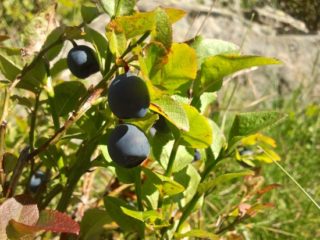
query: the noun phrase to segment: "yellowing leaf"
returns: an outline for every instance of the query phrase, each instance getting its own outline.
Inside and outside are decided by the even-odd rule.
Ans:
[[[109,41],[109,45],[110,49],[111,52],[118,57],[122,56],[121,55],[125,50],[127,46],[126,36],[125,35],[123,31],[122,27],[114,24],[109,24],[107,28],[106,35]]]
[[[168,16],[164,10],[158,7],[155,11],[155,22],[154,27],[152,31],[153,41],[159,42],[163,44],[163,45],[168,51],[171,47],[172,41],[172,26],[170,22],[170,20]]]
[[[168,58],[167,62],[162,69],[158,71],[156,75],[149,77],[154,84],[166,89],[171,92],[175,92],[179,91],[184,94],[190,86],[193,80],[195,79],[197,71],[197,67],[196,54],[194,49],[190,47],[186,44],[180,43],[182,44],[176,43],[172,45]],[[182,86],[187,85],[188,86]]]
[[[257,137],[258,141],[268,145],[274,148],[276,147],[276,141],[272,138],[262,134],[257,134]]]
[[[144,12],[136,13],[130,16],[125,16],[117,17],[108,24],[107,29],[111,26],[109,25],[115,26],[121,29],[121,30],[125,35],[127,39],[135,37],[143,34],[148,31],[152,30],[155,24],[156,20],[156,10],[149,12]],[[163,10],[167,13],[169,20],[171,24],[177,21],[182,17],[183,17],[185,13],[184,11],[170,8],[164,8]]]
[[[242,139],[241,142],[242,144],[246,146],[249,145],[255,145],[261,143],[267,144],[268,145],[272,147],[276,147],[276,143],[275,140],[270,137],[264,135],[260,133],[256,133],[258,134],[249,135],[249,136]]]

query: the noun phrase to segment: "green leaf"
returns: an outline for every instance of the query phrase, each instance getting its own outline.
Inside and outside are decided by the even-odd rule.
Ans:
[[[185,188],[185,190],[179,194],[172,197],[175,201],[179,202],[179,206],[182,207],[186,206],[186,205],[193,197],[196,193],[198,188],[198,186],[201,180],[201,176],[200,175],[193,165],[190,164],[178,172],[174,173],[174,180],[180,184]]]
[[[96,208],[92,208],[90,209],[89,209],[85,212],[80,224],[80,239],[86,240],[97,239],[104,230],[105,232],[104,225],[105,225],[112,222],[112,220],[108,214],[107,211],[100,209]]]
[[[67,59],[66,58],[62,58],[60,59],[52,66],[50,70],[51,76],[51,77],[55,77],[63,71],[67,69],[68,69],[67,63]]]
[[[203,194],[213,189],[217,186],[228,181],[230,181],[236,178],[242,177],[245,176],[252,175],[255,173],[252,171],[241,171],[243,172],[230,173],[224,174],[219,176],[215,178],[209,178],[199,184],[198,191],[199,194]]]
[[[181,131],[181,140],[180,144],[193,148],[206,148],[212,144],[212,129],[207,119],[198,112],[197,109],[192,106],[183,103],[183,107],[187,115],[190,126],[189,131]]]
[[[157,123],[156,132],[154,136],[150,140],[151,147],[152,151],[152,158],[159,162],[164,170],[167,169],[168,164],[171,151],[174,143],[173,136],[171,129],[170,129],[168,121],[161,117]],[[189,152],[185,146],[180,146],[177,151],[177,153],[172,168],[172,172],[176,172],[179,171],[192,162],[195,156]]]
[[[101,106],[97,105],[94,105],[78,120],[76,124],[90,137],[96,136],[99,131],[102,127],[104,122],[105,122],[109,119],[107,119],[108,114],[107,112],[99,108]]]
[[[135,174],[134,174],[136,170],[135,168],[131,168],[131,169],[121,167],[113,162],[108,152],[108,150],[107,145],[103,145],[107,142],[108,135],[105,135],[101,140],[101,145],[99,145],[99,149],[101,152],[103,156],[106,161],[104,165],[104,167],[108,167],[108,171],[109,170],[116,175],[120,182],[129,184],[134,183],[135,179]]]
[[[118,198],[107,196],[104,199],[104,203],[106,210],[108,214],[119,226],[122,230],[129,232],[136,232],[141,236],[143,236],[144,228],[144,224],[140,221],[124,213],[122,209],[123,208],[134,210],[134,208],[129,205],[124,201]]]
[[[161,68],[166,64],[168,60],[167,51],[163,44],[156,42],[151,42],[145,49],[145,56],[141,57],[140,55],[139,59],[140,65],[144,76],[146,76],[150,79],[152,79]],[[141,67],[145,65],[145,68]]]
[[[17,68],[22,69],[26,62],[25,60],[30,58],[28,57],[22,57],[23,49],[19,48],[12,47],[0,46],[0,55],[5,58],[16,66]],[[0,71],[1,73],[1,69]]]
[[[168,55],[168,59],[165,65],[153,76],[149,76],[153,84],[165,89],[172,93],[175,92],[180,92],[185,95],[190,86],[192,82],[196,77],[197,69],[196,54],[194,49],[183,43],[174,43]]]
[[[215,101],[216,103],[217,97],[217,93],[207,92],[203,92],[200,97],[197,96],[192,98],[192,103],[191,105],[195,106],[200,112],[201,114],[206,115],[206,112]]]
[[[43,50],[55,42],[58,41],[65,32],[66,30],[64,26],[60,26],[51,31],[49,35],[47,37],[41,49]],[[48,60],[50,61],[57,57],[63,46],[63,42],[61,39],[61,42],[55,46],[53,47],[48,51],[47,51],[45,55]]]
[[[96,17],[100,15],[99,11],[95,5],[93,4],[88,4],[88,3],[81,6],[81,14],[83,19],[85,23],[89,23],[95,19]]]
[[[11,61],[11,60],[4,56],[0,54],[0,74],[2,74],[8,80],[13,81],[17,76],[20,72],[22,70]]]
[[[194,160],[194,155],[189,152],[185,146],[179,146],[174,163],[172,168],[172,172],[177,172],[184,168]],[[154,148],[155,148],[159,147],[158,152],[154,151],[154,153],[159,153],[154,157],[158,157],[156,159],[160,162],[163,168],[166,169],[168,164],[170,155],[174,142],[174,140],[168,142],[164,145],[154,146]],[[158,138],[162,136],[156,135],[155,134],[155,138]]]
[[[198,229],[194,229],[184,233],[177,233],[176,232],[175,237],[179,239],[182,238],[189,238],[206,239],[214,240],[218,240],[221,238],[218,235],[208,232],[204,230]]]
[[[152,183],[159,191],[161,194],[170,196],[178,194],[184,191],[185,189],[182,185],[168,177],[165,176],[158,173],[152,172],[151,170],[144,168],[143,167],[143,172],[145,173]]]
[[[175,101],[170,97],[165,95],[164,95],[160,98],[152,101],[151,106],[150,104],[150,109],[158,113],[164,117],[170,122],[175,125],[178,129],[183,129],[181,130],[188,131],[189,129],[189,122],[188,117],[184,109],[181,105],[181,104]]]
[[[38,61],[33,67],[33,68],[25,73],[19,82],[18,81],[17,87],[20,88],[28,90],[32,92],[39,92],[43,86],[47,79],[47,75],[45,63],[41,61]]]
[[[217,39],[208,39],[204,38],[201,36],[197,36],[192,42],[190,46],[194,48],[195,49],[197,54],[198,67],[199,69],[201,65],[207,57],[218,55],[227,54],[239,54],[239,47],[233,43]]]
[[[169,18],[165,11],[161,8],[157,8],[155,11],[155,24],[154,28],[152,32],[153,41],[159,42],[162,43],[164,47],[168,50],[171,48],[172,42],[172,26]]]
[[[117,32],[121,32],[126,35],[124,36],[128,39],[141,35],[148,31],[152,31],[154,28],[156,20],[156,10],[150,12],[142,12],[136,13],[131,16],[126,16],[118,17],[113,20],[107,25],[106,29],[117,29]],[[184,16],[185,12],[181,10],[169,8],[164,8],[164,10],[168,16],[171,24],[177,21]]]
[[[3,169],[6,175],[7,173],[7,175],[14,171],[16,165],[18,160],[17,156],[14,155],[14,154],[7,152],[3,155]]]
[[[146,133],[147,132],[148,132],[151,127],[152,127],[156,120],[158,120],[158,114],[154,114],[148,113],[147,115],[142,118],[134,119],[129,119],[124,121],[127,123],[129,123],[134,125],[138,127]]]
[[[102,6],[104,10],[110,17],[117,16],[126,15],[130,15],[134,12],[134,8],[136,3],[136,0],[99,0],[99,1]]]
[[[79,106],[80,102],[80,98],[87,92],[85,87],[84,84],[79,81],[69,81],[67,82],[63,82],[59,84],[54,87],[54,100],[58,116],[65,116],[76,109]]]
[[[97,57],[97,58],[99,61],[101,67],[105,65],[107,61],[109,61],[111,60],[106,58],[110,57],[109,55],[109,44],[106,38],[97,31],[87,26],[85,26],[84,29],[85,34],[84,39],[92,44],[96,51]],[[106,69],[101,68],[104,70]]]
[[[215,159],[217,159],[222,148],[226,142],[226,140],[224,134],[217,124],[213,121],[209,119],[208,120],[212,128],[213,132],[213,140],[211,146],[210,144],[210,148],[212,152]]]
[[[123,207],[121,207],[122,210],[124,214],[125,214],[142,222],[147,222],[148,220],[151,222],[155,222],[156,219],[161,219],[163,218],[160,212],[156,211],[157,210],[143,211],[137,211],[133,210]]]
[[[250,56],[228,55],[216,55],[218,56],[209,57],[204,60],[201,66],[199,77],[196,79],[194,91],[196,96],[200,96],[204,92],[214,92],[220,89],[222,85],[223,78],[240,70],[256,66],[260,66],[274,64],[280,64],[281,62],[277,59],[258,56]]]
[[[74,40],[77,39],[83,39],[84,32],[83,34],[82,28],[81,28],[77,26],[65,26],[64,29],[64,38],[66,39],[70,39]]]
[[[149,209],[157,209],[158,207],[158,202],[160,193],[156,185],[160,183],[159,179],[157,175],[153,174],[153,172],[149,170],[151,172],[146,172],[149,171],[144,169],[146,168],[142,168],[143,171],[146,175],[147,181],[143,181],[142,188],[142,199],[145,204],[146,204],[148,210]]]
[[[184,191],[185,189],[182,185],[168,177],[158,174],[156,174],[162,182],[160,185],[156,185],[160,192],[166,195],[170,196],[178,194]]]
[[[116,57],[120,57],[125,50],[127,46],[127,42],[125,34],[124,34],[122,29],[118,27],[112,27],[110,26],[107,28],[106,35],[109,41],[109,46],[110,50]]]
[[[280,112],[272,111],[266,111],[262,112],[254,112],[240,113],[236,115],[231,128],[229,136],[229,141],[233,139],[234,138],[239,138],[250,135],[271,127],[277,124],[283,120],[286,116],[286,114]]]

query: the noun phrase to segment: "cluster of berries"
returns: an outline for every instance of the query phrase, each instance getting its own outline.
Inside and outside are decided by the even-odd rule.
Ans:
[[[111,84],[108,91],[108,103],[110,108],[114,115],[120,119],[141,118],[145,116],[149,107],[150,101],[149,91],[144,81],[137,76],[129,72],[128,72],[115,77]],[[120,166],[127,168],[131,168],[137,166],[148,157],[150,150],[150,146],[147,138],[143,131],[134,125],[130,124],[118,124],[111,133],[108,140],[108,149],[111,159]],[[79,45],[73,47],[69,52],[67,58],[68,67],[73,74],[74,75],[79,78],[85,78],[99,71],[99,65],[95,57],[94,52],[90,47],[83,45]]]

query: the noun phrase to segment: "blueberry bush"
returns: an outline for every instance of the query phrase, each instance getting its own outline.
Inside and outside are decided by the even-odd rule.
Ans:
[[[212,106],[217,103],[217,93],[222,86],[224,78],[244,69],[272,64],[281,64],[277,59],[260,56],[242,55],[238,46],[228,42],[198,36],[185,42],[172,42],[172,25],[184,16],[185,12],[179,9],[159,7],[149,12],[137,12],[134,0],[100,0],[97,4],[86,3],[81,6],[83,22],[77,26],[59,25],[48,34],[38,50],[20,49],[1,44],[11,36],[0,36],[0,74],[1,78],[0,125],[0,239],[31,239],[37,235],[50,239],[60,234],[60,239],[177,239],[186,237],[193,238],[216,239],[270,205],[253,194],[245,197],[212,229],[200,228],[196,223],[195,213],[200,211],[208,195],[213,193],[217,187],[258,174],[255,167],[263,163],[278,161],[280,157],[274,152],[275,142],[260,132],[273,126],[285,117],[282,113],[273,111],[255,112],[244,112],[236,114],[229,127],[221,127],[214,120]],[[90,23],[103,13],[110,15],[110,21],[105,23],[105,33],[100,33]],[[219,172],[217,166],[231,160],[239,163],[237,171]],[[270,186],[258,192],[262,194],[274,188]]]

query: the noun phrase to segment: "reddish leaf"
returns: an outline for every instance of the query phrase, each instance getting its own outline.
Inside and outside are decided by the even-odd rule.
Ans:
[[[13,229],[21,234],[26,234],[35,233],[43,230],[46,231],[50,231],[58,233],[70,233],[78,235],[80,231],[80,229],[79,224],[72,219],[67,215],[63,213],[55,211],[49,210],[45,210],[40,213],[40,216],[38,222],[34,225],[28,225],[12,220],[11,219],[10,224],[13,228]]]
[[[269,185],[264,188],[257,191],[258,194],[262,195],[274,189],[283,186],[279,184],[271,184]]]
[[[14,220],[23,224],[30,225],[34,225],[37,221],[39,217],[38,207],[37,206],[33,201],[33,200],[24,195],[20,195],[13,198],[10,198],[3,203],[0,207],[0,239],[7,239],[6,229],[8,225],[10,220]]]
[[[60,232],[77,234],[78,236],[80,229],[79,224],[67,215],[63,213],[56,211],[49,210],[45,210],[40,213],[40,217],[38,222],[36,225],[40,228],[44,230],[55,232]]]
[[[25,195],[20,195],[13,198],[6,200],[0,207],[0,239],[6,239],[9,237],[20,237],[31,236],[36,233],[40,231],[50,231],[60,233],[70,233],[78,235],[80,231],[79,224],[73,220],[68,216],[66,214],[55,211],[47,210],[42,211],[39,216],[39,211],[37,206],[31,198]]]

